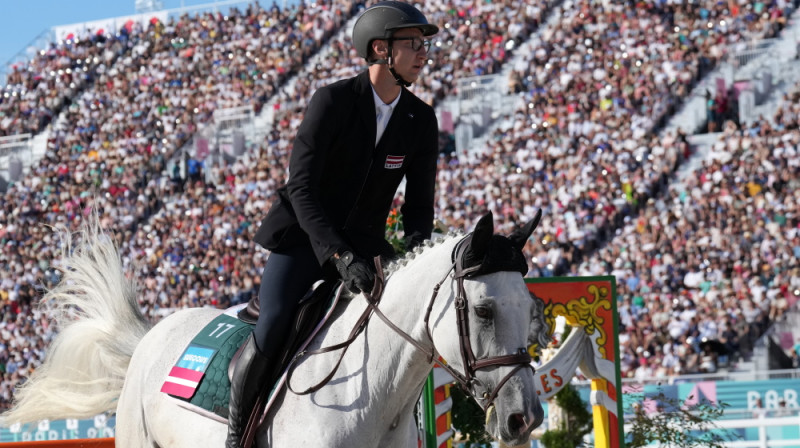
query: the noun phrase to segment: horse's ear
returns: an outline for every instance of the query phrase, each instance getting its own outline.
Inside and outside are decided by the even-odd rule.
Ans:
[[[490,211],[479,220],[474,230],[470,245],[470,250],[472,257],[477,260],[482,260],[484,257],[489,246],[494,231],[493,224],[493,213]]]
[[[540,208],[533,219],[523,226],[513,231],[508,237],[514,246],[520,249],[524,247],[527,240],[531,235],[533,231],[538,225],[541,219],[542,211]]]

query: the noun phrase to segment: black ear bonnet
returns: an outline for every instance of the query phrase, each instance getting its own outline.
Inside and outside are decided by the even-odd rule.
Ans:
[[[522,250],[527,240],[540,221],[542,213],[540,209],[533,219],[507,237],[493,234],[493,216],[491,212],[483,216],[479,221],[474,231],[457,244],[453,252],[452,259],[456,266],[456,272],[466,277],[473,277],[502,271],[519,272],[524,276],[528,271],[528,265]]]

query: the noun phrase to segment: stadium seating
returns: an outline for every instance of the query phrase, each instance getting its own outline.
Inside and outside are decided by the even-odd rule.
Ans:
[[[512,76],[520,107],[506,118],[509,125],[494,130],[488,143],[470,156],[440,156],[436,215],[447,227],[469,229],[486,210],[494,211],[499,228],[507,231],[542,207],[547,216],[526,251],[531,260],[531,276],[612,274],[618,278],[625,376],[652,376],[716,370],[719,365],[748,354],[748,344],[797,300],[792,291],[800,289],[797,190],[798,101],[786,103],[773,126],[764,120],[742,130],[730,123],[713,159],[684,184],[674,183],[673,173],[692,152],[684,134],[656,132],[700,78],[718,63],[729,43],[774,35],[791,9],[745,1],[735,13],[721,3],[702,1],[695,5],[639,2],[633,7],[568,0],[553,28],[541,29],[553,2],[535,8],[512,1],[471,4],[441,0],[425,4],[427,14],[443,31],[435,37],[428,67],[413,91],[433,105],[453,94],[459,78],[497,72],[533,31],[541,32],[538,47],[515,65]],[[24,92],[0,103],[5,133],[38,132],[60,112],[63,122],[52,128],[47,155],[4,195],[0,216],[1,260],[0,409],[8,405],[13,387],[40,363],[53,330],[35,304],[44,287],[58,281],[58,243],[46,225],[76,229],[93,207],[120,243],[124,261],[142,280],[141,308],[154,321],[181,307],[232,305],[255,295],[266,253],[249,242],[285,176],[293,138],[309,96],[321,85],[355,74],[364,67],[351,48],[344,25],[363,5],[353,2],[322,2],[286,10],[251,6],[242,11],[188,15],[105,38],[105,51],[94,54],[80,42],[55,44],[9,76],[6,91]],[[168,162],[180,156],[181,147],[220,109],[248,105],[258,111],[272,100],[277,106],[274,124],[254,151],[230,163],[212,164],[189,159],[187,173],[167,171]],[[730,348],[726,360],[702,351],[714,339]],[[66,67],[81,67],[82,76],[66,76]],[[729,237],[721,233],[727,226],[739,230]],[[54,100],[54,91],[68,98],[67,103]],[[60,87],[81,78],[71,90]],[[58,75],[35,79],[48,70]],[[750,222],[757,215],[764,227]]]

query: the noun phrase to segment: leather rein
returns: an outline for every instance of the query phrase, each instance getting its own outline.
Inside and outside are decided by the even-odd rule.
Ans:
[[[375,285],[370,293],[363,292],[368,305],[345,341],[334,345],[310,351],[301,351],[290,362],[287,374],[287,387],[294,393],[300,395],[309,394],[319,390],[333,378],[349,347],[368,325],[370,316],[374,313],[393,330],[421,351],[426,354],[430,363],[435,363],[443,368],[467,391],[479,402],[484,412],[492,405],[503,385],[522,368],[530,368],[533,374],[535,370],[531,363],[532,358],[524,347],[519,349],[518,353],[477,359],[474,354],[470,340],[470,332],[468,316],[468,302],[463,280],[479,269],[481,265],[464,268],[462,263],[473,234],[469,234],[456,245],[453,254],[454,263],[443,278],[435,285],[426,311],[424,321],[427,335],[431,345],[427,347],[414,339],[388,319],[378,307],[383,293],[385,279],[379,256],[375,258],[376,272]],[[429,323],[430,317],[441,286],[451,274],[456,283],[455,311],[456,309],[460,350],[465,370],[463,374],[457,371],[441,360],[433,340]],[[339,349],[343,350],[331,372],[320,383],[298,392],[291,385],[291,377],[298,363],[303,357],[331,352]],[[496,366],[516,366],[492,389],[478,380],[475,374],[479,370]]]

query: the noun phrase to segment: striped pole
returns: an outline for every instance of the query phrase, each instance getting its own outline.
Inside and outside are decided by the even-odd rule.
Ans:
[[[453,378],[437,365],[430,373],[424,387],[423,395],[425,440],[423,444],[424,448],[452,448],[452,438],[454,434],[451,416],[452,400],[450,396],[450,389]]]

